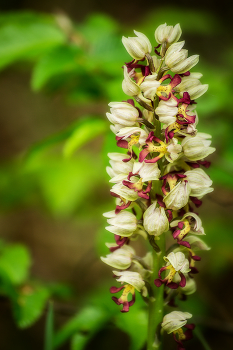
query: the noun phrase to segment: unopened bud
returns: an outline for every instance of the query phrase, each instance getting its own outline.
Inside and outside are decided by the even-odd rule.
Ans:
[[[164,232],[168,231],[169,227],[169,224],[164,208],[160,206],[156,208],[156,206],[157,202],[155,202],[146,210],[143,216],[144,222],[143,220],[143,224],[147,232],[151,235],[158,236],[162,234]]]
[[[158,43],[161,44],[166,41],[169,45],[178,41],[182,33],[182,31],[180,27],[180,24],[176,24],[173,28],[173,26],[168,26],[166,23],[161,25],[156,29],[155,34],[155,38]]]
[[[122,88],[125,94],[129,95],[130,96],[135,96],[139,95],[141,91],[139,87],[131,78],[129,74],[126,66],[124,66],[124,79],[122,83]]]
[[[178,210],[185,206],[187,204],[191,190],[191,188],[188,182],[186,181],[181,181],[164,197],[164,201],[167,208],[169,209]]]
[[[137,60],[141,60],[144,59],[145,55],[150,53],[152,51],[152,47],[150,42],[148,38],[142,33],[135,31],[133,32],[138,36],[136,37],[131,37],[127,38],[123,36],[122,39],[123,44],[125,47],[127,51],[133,58]]]

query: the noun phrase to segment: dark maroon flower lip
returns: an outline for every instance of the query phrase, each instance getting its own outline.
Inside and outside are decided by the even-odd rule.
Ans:
[[[186,331],[183,333],[182,329],[180,329],[181,331],[181,336],[178,330],[173,332],[173,337],[178,346],[178,350],[185,350],[183,343],[183,341],[187,341],[193,338],[193,334],[192,332],[195,328],[195,324],[187,324],[182,327],[186,328]]]
[[[122,296],[118,298],[114,296],[113,295],[112,300],[118,305],[123,305],[121,312],[124,313],[129,311],[129,307],[133,306],[133,303],[134,305],[136,299],[135,292],[129,291],[131,292],[128,292],[132,294],[132,298],[131,301],[128,301],[127,299],[127,295],[126,297],[122,297]],[[114,286],[110,288],[110,293],[114,294],[120,291],[126,287],[126,285],[124,285],[118,288]]]

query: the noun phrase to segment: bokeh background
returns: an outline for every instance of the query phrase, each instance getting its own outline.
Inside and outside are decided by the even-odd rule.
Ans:
[[[6,1],[0,1],[0,148],[0,225],[1,229],[0,252],[0,348],[6,350],[37,349],[53,350],[107,349],[138,350],[143,349],[146,333],[146,310],[140,295],[129,314],[123,315],[112,301],[108,288],[115,283],[111,277],[111,269],[100,262],[99,256],[108,253],[104,243],[112,241],[112,235],[104,230],[106,223],[101,214],[114,208],[105,168],[108,162],[106,154],[117,150],[105,116],[110,101],[119,101],[126,98],[121,90],[122,74],[122,65],[131,59],[121,43],[121,35],[132,36],[134,29],[144,32],[154,43],[154,31],[157,26],[165,22],[170,25],[181,24],[184,39],[190,54],[200,54],[200,61],[193,71],[203,72],[202,82],[210,84],[208,92],[198,100],[199,130],[213,135],[213,144],[218,150],[211,157],[212,165],[208,172],[214,182],[215,191],[206,196],[200,212],[206,232],[206,241],[212,249],[201,254],[203,260],[198,264],[200,273],[197,277],[198,292],[179,304],[180,309],[193,313],[197,328],[194,340],[187,345],[187,349],[233,349],[233,282],[233,242],[232,221],[233,199],[233,136],[232,109],[233,79],[232,10],[230,2],[196,1],[194,5],[181,0],[176,4],[170,1],[162,2],[119,1],[115,2],[87,0],[82,2],[72,0]],[[165,337],[165,349],[177,348],[169,337]]]

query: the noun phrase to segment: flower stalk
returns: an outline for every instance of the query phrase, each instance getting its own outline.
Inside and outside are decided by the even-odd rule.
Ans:
[[[213,191],[211,180],[203,169],[211,165],[204,159],[216,150],[211,146],[211,135],[197,132],[198,119],[195,100],[207,91],[208,85],[200,83],[201,73],[190,73],[190,69],[198,63],[199,55],[188,56],[188,52],[184,47],[185,41],[179,42],[181,31],[179,23],[174,27],[163,24],[156,29],[155,38],[158,44],[152,54],[152,46],[148,38],[143,34],[135,31],[136,37],[122,38],[123,44],[133,60],[124,66],[123,92],[131,98],[125,101],[109,103],[110,111],[106,116],[112,124],[110,128],[115,135],[119,153],[109,153],[110,166],[106,168],[113,186],[110,192],[116,199],[116,209],[104,214],[109,225],[105,228],[112,234],[116,243],[107,243],[110,253],[105,257],[101,257],[102,261],[114,268],[113,273],[119,286],[112,286],[109,291],[113,294],[121,292],[120,296],[113,295],[112,299],[118,306],[122,305],[121,312],[128,312],[136,300],[136,291],[141,293],[148,306],[148,329],[147,350],[162,350],[162,335],[166,332],[172,334],[179,350],[184,350],[184,342],[191,338],[195,324],[187,324],[187,320],[192,317],[191,313],[180,311],[166,312],[166,305],[174,306],[177,298],[184,299],[196,291],[195,275],[198,271],[196,265],[200,259],[196,251],[210,249],[198,235],[205,235],[201,220],[196,210],[202,203],[202,197]],[[144,257],[139,256],[130,244],[137,239],[148,241],[150,249]],[[169,248],[167,238],[170,234],[173,242]]]

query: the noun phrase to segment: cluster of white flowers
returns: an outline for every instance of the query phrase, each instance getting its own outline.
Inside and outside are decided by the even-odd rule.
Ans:
[[[109,153],[110,165],[107,169],[112,185],[111,193],[116,199],[116,209],[104,214],[109,225],[105,228],[114,234],[115,243],[107,243],[111,253],[101,260],[118,271],[112,271],[122,286],[110,288],[111,294],[123,290],[121,297],[111,297],[118,305],[123,304],[122,312],[127,312],[135,301],[135,290],[142,293],[143,297],[150,297],[148,286],[151,282],[151,275],[158,278],[153,278],[156,289],[164,284],[166,296],[187,295],[195,292],[196,286],[193,274],[198,272],[194,262],[201,260],[194,251],[210,249],[198,236],[205,235],[201,220],[194,210],[193,205],[200,207],[202,196],[213,191],[211,180],[203,169],[211,164],[203,159],[215,151],[211,144],[211,135],[197,132],[198,115],[195,109],[196,99],[207,91],[208,85],[200,83],[201,74],[188,72],[198,63],[199,55],[188,56],[188,51],[183,49],[185,42],[180,40],[181,30],[179,23],[173,27],[163,24],[156,29],[155,38],[158,44],[153,55],[151,41],[143,34],[135,31],[136,37],[122,38],[123,44],[133,60],[124,66],[123,92],[133,98],[122,102],[113,102],[109,104],[111,113],[107,113],[107,117],[112,124],[111,129],[115,135],[117,144],[125,153]],[[129,244],[140,236],[149,241],[153,249],[158,250],[157,240],[169,230],[175,241],[164,257],[165,265],[159,267],[159,271],[154,271],[151,252],[143,258],[137,256],[135,251]],[[193,315],[186,312],[175,311],[164,316],[162,327],[168,333],[173,333],[179,347],[183,349],[182,341],[190,338],[194,325],[186,325],[187,320]],[[128,294],[132,294],[132,300],[128,300]],[[183,326],[187,328],[186,333],[182,331]],[[169,293],[169,288],[174,289],[173,293]],[[171,304],[174,300],[168,300]]]

